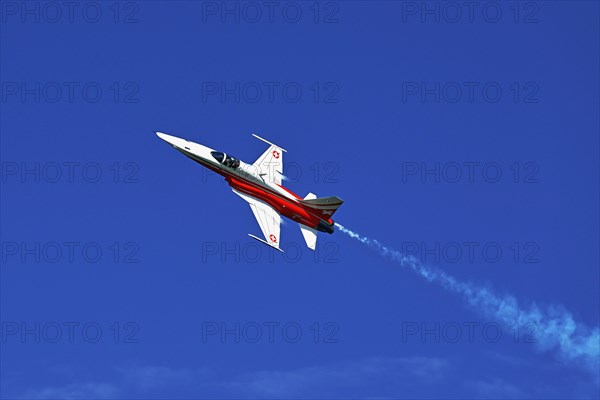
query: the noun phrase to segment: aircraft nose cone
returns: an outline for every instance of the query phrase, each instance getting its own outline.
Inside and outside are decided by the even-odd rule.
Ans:
[[[160,132],[156,132],[157,136],[166,142],[172,145],[181,148],[183,148],[187,142],[186,140],[173,136]]]
[[[163,140],[168,142],[172,142],[173,139],[175,139],[174,137],[161,132],[155,132],[157,136]]]

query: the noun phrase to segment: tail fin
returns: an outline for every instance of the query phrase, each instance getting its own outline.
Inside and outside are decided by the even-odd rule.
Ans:
[[[317,238],[317,231],[314,229],[303,225],[299,225],[303,236],[307,245],[311,250],[315,250],[316,246]]]
[[[310,212],[315,215],[319,216],[320,218],[327,219],[331,217],[343,203],[343,200],[338,197],[334,196],[321,198],[316,198],[315,194],[309,193],[305,198],[298,201],[302,204],[307,207]]]

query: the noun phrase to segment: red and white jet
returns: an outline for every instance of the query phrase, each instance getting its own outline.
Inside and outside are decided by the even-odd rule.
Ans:
[[[223,153],[190,141],[159,132],[155,132],[159,137],[171,145],[177,150],[198,163],[224,176],[234,192],[248,202],[259,224],[265,239],[249,234],[249,236],[280,251],[280,224],[282,215],[298,223],[308,247],[313,250],[316,248],[317,231],[325,232],[331,234],[334,230],[334,222],[331,218],[344,201],[335,196],[331,197],[318,198],[312,192],[302,198],[282,186],[283,154],[286,150],[254,134],[253,136],[271,146],[252,164],[247,164],[229,154]]]

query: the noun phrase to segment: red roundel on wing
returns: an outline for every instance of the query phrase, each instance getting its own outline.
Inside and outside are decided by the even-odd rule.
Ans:
[[[270,234],[269,237],[272,242],[276,243],[277,241],[277,239],[275,235],[274,234]]]
[[[273,157],[277,159],[280,157],[280,153],[276,150],[275,149],[272,153]]]

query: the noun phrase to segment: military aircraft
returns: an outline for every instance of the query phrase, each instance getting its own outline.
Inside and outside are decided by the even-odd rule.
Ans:
[[[315,250],[317,238],[317,230],[331,234],[334,230],[334,222],[331,218],[344,201],[336,196],[319,198],[312,192],[302,198],[282,186],[283,154],[286,150],[254,134],[252,135],[270,146],[254,163],[248,164],[230,155],[187,140],[156,131],[159,138],[170,144],[181,153],[207,168],[223,176],[235,193],[248,202],[258,222],[265,240],[251,234],[249,236],[271,247],[280,251],[280,227],[282,215],[298,223],[307,245],[310,249]]]

